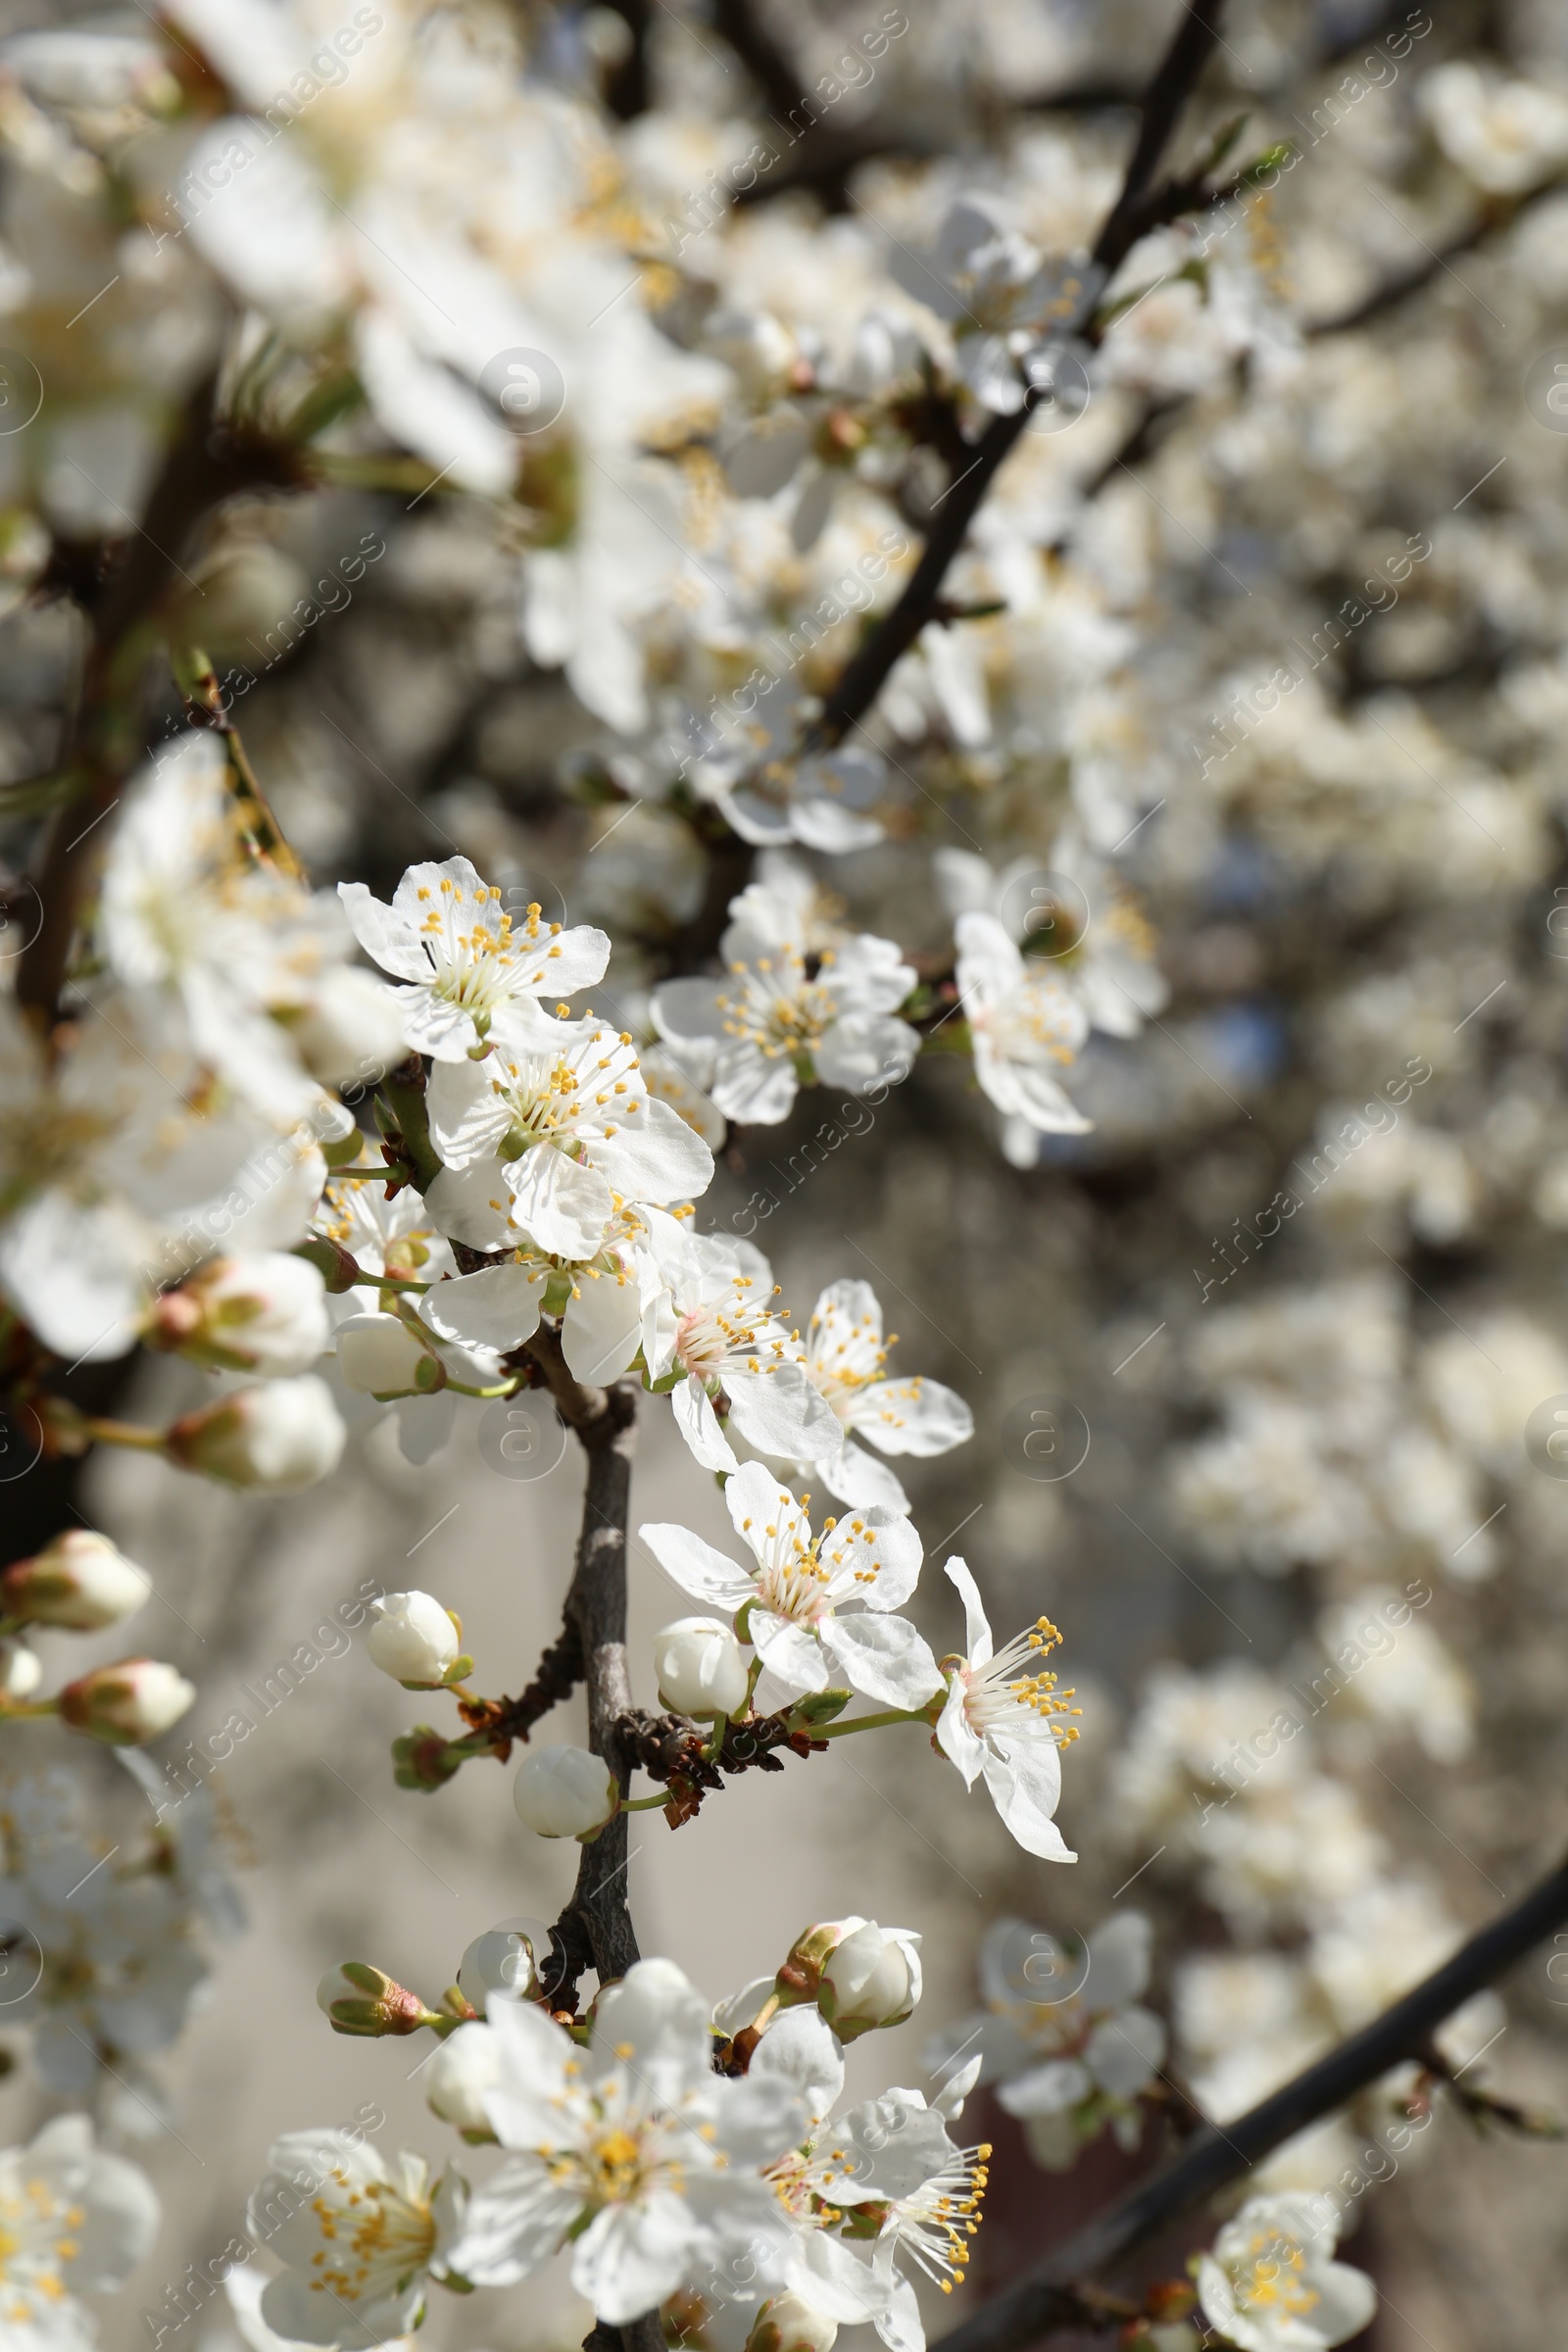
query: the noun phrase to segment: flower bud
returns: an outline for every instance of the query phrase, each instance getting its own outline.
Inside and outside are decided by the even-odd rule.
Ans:
[[[368,1963],[350,1962],[328,1971],[317,1986],[317,2003],[337,2033],[364,2036],[408,2035],[433,2021],[435,2016],[416,1994],[385,1974]]]
[[[564,1744],[529,1751],[522,1760],[514,1782],[514,1802],[520,1821],[539,1835],[550,1838],[587,1838],[604,1827],[619,1811],[619,1788],[604,1760],[585,1749]]]
[[[695,1614],[667,1625],[655,1637],[654,1657],[660,1697],[667,1708],[695,1718],[736,1715],[745,1704],[749,1678],[746,1657],[732,1628],[717,1618]]]
[[[94,1669],[66,1687],[59,1694],[59,1716],[74,1729],[116,1745],[135,1745],[159,1736],[184,1715],[196,1697],[195,1688],[170,1664],[146,1658],[133,1658]]]
[[[775,1983],[784,2006],[812,1999],[843,2041],[852,2040],[866,2032],[903,2023],[912,2012],[921,1993],[920,1936],[906,1930],[884,1930],[875,1922],[852,1916],[842,1921],[817,1925],[797,1939]]]
[[[440,1384],[440,1367],[395,1313],[368,1312],[350,1317],[337,1328],[336,1343],[339,1367],[346,1385],[353,1391],[381,1397],[416,1394]]]
[[[33,1557],[15,1562],[0,1575],[0,1614],[24,1621],[82,1631],[100,1630],[140,1609],[152,1591],[150,1579],[104,1536],[85,1530],[67,1530]]]
[[[528,1936],[520,1932],[495,1929],[474,1939],[465,1950],[458,1974],[458,1988],[482,2017],[491,1994],[521,2000],[533,1995],[537,1984],[532,1945]]]
[[[182,1417],[166,1435],[166,1451],[182,1466],[234,1485],[283,1493],[302,1491],[328,1474],[338,1464],[347,1435],[329,1390],[319,1376],[308,1375],[237,1392]]]
[[[373,1621],[367,1640],[369,1658],[379,1669],[404,1685],[421,1688],[439,1687],[461,1653],[460,1632],[451,1614],[427,1592],[416,1592],[386,1594],[370,1603]]]
[[[483,2093],[499,2080],[501,2065],[496,2034],[488,2025],[470,2021],[445,2039],[423,2070],[427,2103],[435,2115],[460,2130],[466,2138],[491,2139],[495,2137],[482,2102]]]
[[[157,1298],[146,1337],[152,1347],[180,1353],[210,1367],[275,1378],[305,1373],[328,1345],[330,1334],[321,1275],[315,1266],[291,1252],[262,1251],[213,1259],[177,1287]]]
[[[349,965],[331,966],[321,974],[302,1011],[290,1014],[288,1025],[301,1057],[312,1075],[329,1087],[346,1087],[361,1083],[372,1085],[408,1055],[401,1008],[394,991],[366,971]]]
[[[22,1642],[0,1639],[0,1698],[17,1701],[25,1700],[37,1690],[42,1678],[42,1666],[36,1655]]]
[[[759,2311],[744,2352],[832,2352],[838,2330],[838,2323],[815,2309],[791,2290],[766,2300]]]

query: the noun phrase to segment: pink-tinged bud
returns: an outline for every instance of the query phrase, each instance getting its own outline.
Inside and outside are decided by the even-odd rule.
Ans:
[[[155,1348],[177,1352],[210,1367],[275,1378],[305,1373],[329,1344],[330,1334],[320,1271],[293,1252],[262,1251],[216,1258],[155,1300],[146,1339]]]
[[[185,1714],[197,1695],[194,1687],[170,1664],[146,1658],[135,1658],[97,1668],[64,1688],[58,1698],[59,1715],[71,1728],[113,1744],[135,1745],[162,1735]]]
[[[152,1591],[150,1579],[106,1538],[88,1530],[69,1530],[56,1537],[40,1553],[11,1564],[0,1577],[0,1614],[22,1621],[83,1631],[99,1630],[118,1622],[141,1607]]]
[[[337,2033],[366,2036],[407,2035],[437,2022],[437,2014],[428,2009],[417,1995],[368,1963],[349,1962],[326,1973],[317,1988],[317,2003]]]
[[[313,1374],[236,1392],[183,1417],[166,1433],[166,1451],[179,1465],[234,1485],[283,1493],[300,1491],[317,1483],[336,1466],[346,1440],[346,1430],[325,1382]]]

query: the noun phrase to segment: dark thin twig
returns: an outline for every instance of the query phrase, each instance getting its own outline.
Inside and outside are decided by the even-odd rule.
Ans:
[[[1064,2244],[942,2339],[942,2352],[1014,2352],[1053,2331],[1081,2324],[1084,2280],[1126,2260],[1308,2126],[1335,2111],[1404,2060],[1419,2058],[1434,2029],[1568,1920],[1568,1862],[1562,1864],[1400,2000],[1245,2115],[1220,2127],[1204,2125],[1180,2154],[1089,2222]]]
[[[937,511],[921,558],[897,604],[872,631],[828,692],[816,732],[823,742],[838,742],[868,711],[895,664],[933,615],[946,576],[997,474],[1030,421],[1036,402],[1032,391],[1014,415],[996,416],[976,444],[969,473],[956,477]],[[1081,335],[1090,322],[1103,285],[1136,241],[1160,217],[1155,175],[1163,151],[1216,43],[1225,0],[1198,0],[1183,13],[1175,35],[1141,103],[1139,133],[1119,196],[1101,231],[1071,317],[1060,322],[1063,335]]]

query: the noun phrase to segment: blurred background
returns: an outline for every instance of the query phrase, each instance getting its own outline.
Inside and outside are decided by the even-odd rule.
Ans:
[[[1007,1914],[1068,1936],[1135,1904],[1149,1916],[1169,2077],[1223,2120],[1376,2011],[1558,1857],[1568,1826],[1568,1465],[1551,1446],[1568,1400],[1568,13],[1542,0],[1406,9],[1236,0],[1182,151],[1245,115],[1234,162],[1291,141],[1295,161],[1207,246],[1188,228],[1146,239],[1110,291],[1126,315],[1086,361],[1087,402],[1048,412],[1021,439],[951,585],[981,615],[928,632],[884,698],[885,838],[811,866],[853,926],[893,939],[938,979],[952,957],[938,849],[1038,877],[1069,942],[1163,979],[1098,1029],[1065,1081],[1091,1134],[1008,1138],[962,1056],[930,1054],[855,1133],[822,1089],[778,1128],[733,1130],[701,1223],[755,1239],[799,1322],[831,1279],[871,1281],[899,1339],[891,1369],[943,1380],[974,1408],[972,1444],[903,1471],[931,1563],[958,1549],[981,1576],[1000,1634],[1049,1612],[1084,1711],[1061,1810],[1076,1868],[1031,1861],[949,1770],[882,1735],[740,1786],[676,1835],[641,1816],[630,1885],[643,1949],[669,1952],[715,1996],[769,1969],[808,1920],[856,1910],[923,1933],[928,1985],[915,2019],[853,2052],[852,2083],[929,2082],[929,2036],[974,2006],[980,1936]],[[818,536],[794,523],[797,482],[740,497],[700,436],[678,448],[686,546],[753,599],[748,627],[725,630],[572,481],[607,471],[609,442],[570,406],[514,505],[363,473],[231,504],[199,564],[204,645],[242,692],[246,748],[317,885],[355,875],[386,897],[408,861],[466,853],[489,880],[615,936],[603,1008],[646,1031],[649,988],[710,963],[753,853],[670,784],[670,734],[747,675],[758,630],[809,609],[890,517],[915,540],[956,467],[908,421],[896,466],[840,468]],[[1153,0],[913,0],[903,19],[843,5],[643,7],[434,11],[522,74],[540,122],[593,122],[594,237],[667,238],[641,294],[671,353],[818,377],[868,301],[900,319],[897,252],[929,253],[955,197],[985,190],[1047,256],[1082,248],[1114,193],[1140,88],[1173,18]],[[105,2094],[111,2126],[154,2171],[170,2216],[155,2256],[102,2319],[105,2345],[215,2352],[235,2340],[220,2303],[161,2337],[169,2289],[231,2238],[275,2132],[384,2108],[377,2145],[434,2146],[411,2044],[335,2038],[313,2006],[323,1969],[365,1957],[433,1996],[484,1927],[556,1916],[575,1858],[520,1832],[503,1773],[475,1768],[428,1797],[392,1787],[386,1750],[419,1706],[370,1670],[336,1635],[212,1781],[213,1853],[244,1903],[242,1936],[219,1892],[189,1937],[212,1961],[183,2039]],[[560,1618],[580,1503],[577,1460],[511,1477],[467,1402],[433,1461],[405,1460],[393,1413],[363,1423],[327,1482],[287,1500],[228,1494],[128,1455],[16,1483],[18,1552],[76,1509],[154,1574],[147,1642],[193,1679],[210,1724],[366,1587],[429,1586],[520,1685]],[[61,554],[41,573],[27,513],[89,565],[137,507],[170,417],[219,347],[224,303],[188,244],[120,271],[80,364],[66,318],[100,285],[122,223],[92,240],[26,138],[49,94],[4,48],[6,342],[71,390],[56,438],[7,484],[11,603],[0,625],[0,780],[25,780],[53,760],[81,644]],[[1379,2279],[1378,2352],[1520,2352],[1554,2339],[1568,2276],[1562,2146],[1473,2127],[1450,2100],[1389,2183],[1361,2197],[1349,2256]],[[1073,2169],[1048,2170],[989,2096],[968,2111],[1000,2152],[966,2303],[1067,2230],[1166,2144],[1153,2103],[1131,2150],[1099,2125]],[[1448,2060],[1498,2096],[1568,2117],[1568,1952],[1542,1951],[1457,2032]],[[558,2267],[526,2292],[436,2301],[425,2333],[444,2352],[567,2346],[587,2325]],[[648,1411],[633,1514],[724,1532],[713,1484]],[[1277,2158],[1270,2180],[1315,2186],[1343,2175],[1401,2085]],[[134,1364],[92,1375],[131,1417],[161,1422],[204,1393],[189,1367]],[[8,2145],[59,2105],[17,2036],[0,2113]],[[148,1800],[107,1757],[90,1799],[102,1841],[144,1835]],[[633,1556],[632,1657],[684,1606],[644,1549]],[[586,197],[542,166],[537,233],[569,260]],[[491,154],[446,119],[441,166],[482,218]],[[962,1633],[956,1599],[929,1569],[914,1613],[940,1657]],[[89,24],[88,11],[5,2],[7,38]],[[564,548],[580,561],[578,632],[543,617]],[[819,693],[857,641],[844,613],[801,667]],[[744,188],[733,169],[771,123],[780,161]],[[719,174],[738,192],[702,225],[690,200]],[[819,118],[783,152],[797,93],[816,90]],[[346,603],[320,585],[377,540]],[[288,220],[251,226],[286,274]],[[35,836],[24,811],[4,839],[19,871]],[[1300,1729],[1253,1749],[1283,1707]],[[575,1701],[544,1736],[580,1737]]]

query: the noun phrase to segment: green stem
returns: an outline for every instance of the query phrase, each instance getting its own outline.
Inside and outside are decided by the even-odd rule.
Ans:
[[[926,1710],[906,1710],[890,1709],[852,1720],[802,1727],[808,1730],[812,1740],[829,1740],[870,1729],[901,1723],[929,1722]]]
[[[646,1797],[624,1800],[620,1808],[622,1812],[645,1810],[664,1807],[668,1801],[668,1795],[666,1791]]]
[[[162,1453],[166,1441],[166,1432],[113,1420],[88,1417],[82,1425],[93,1442]]]

